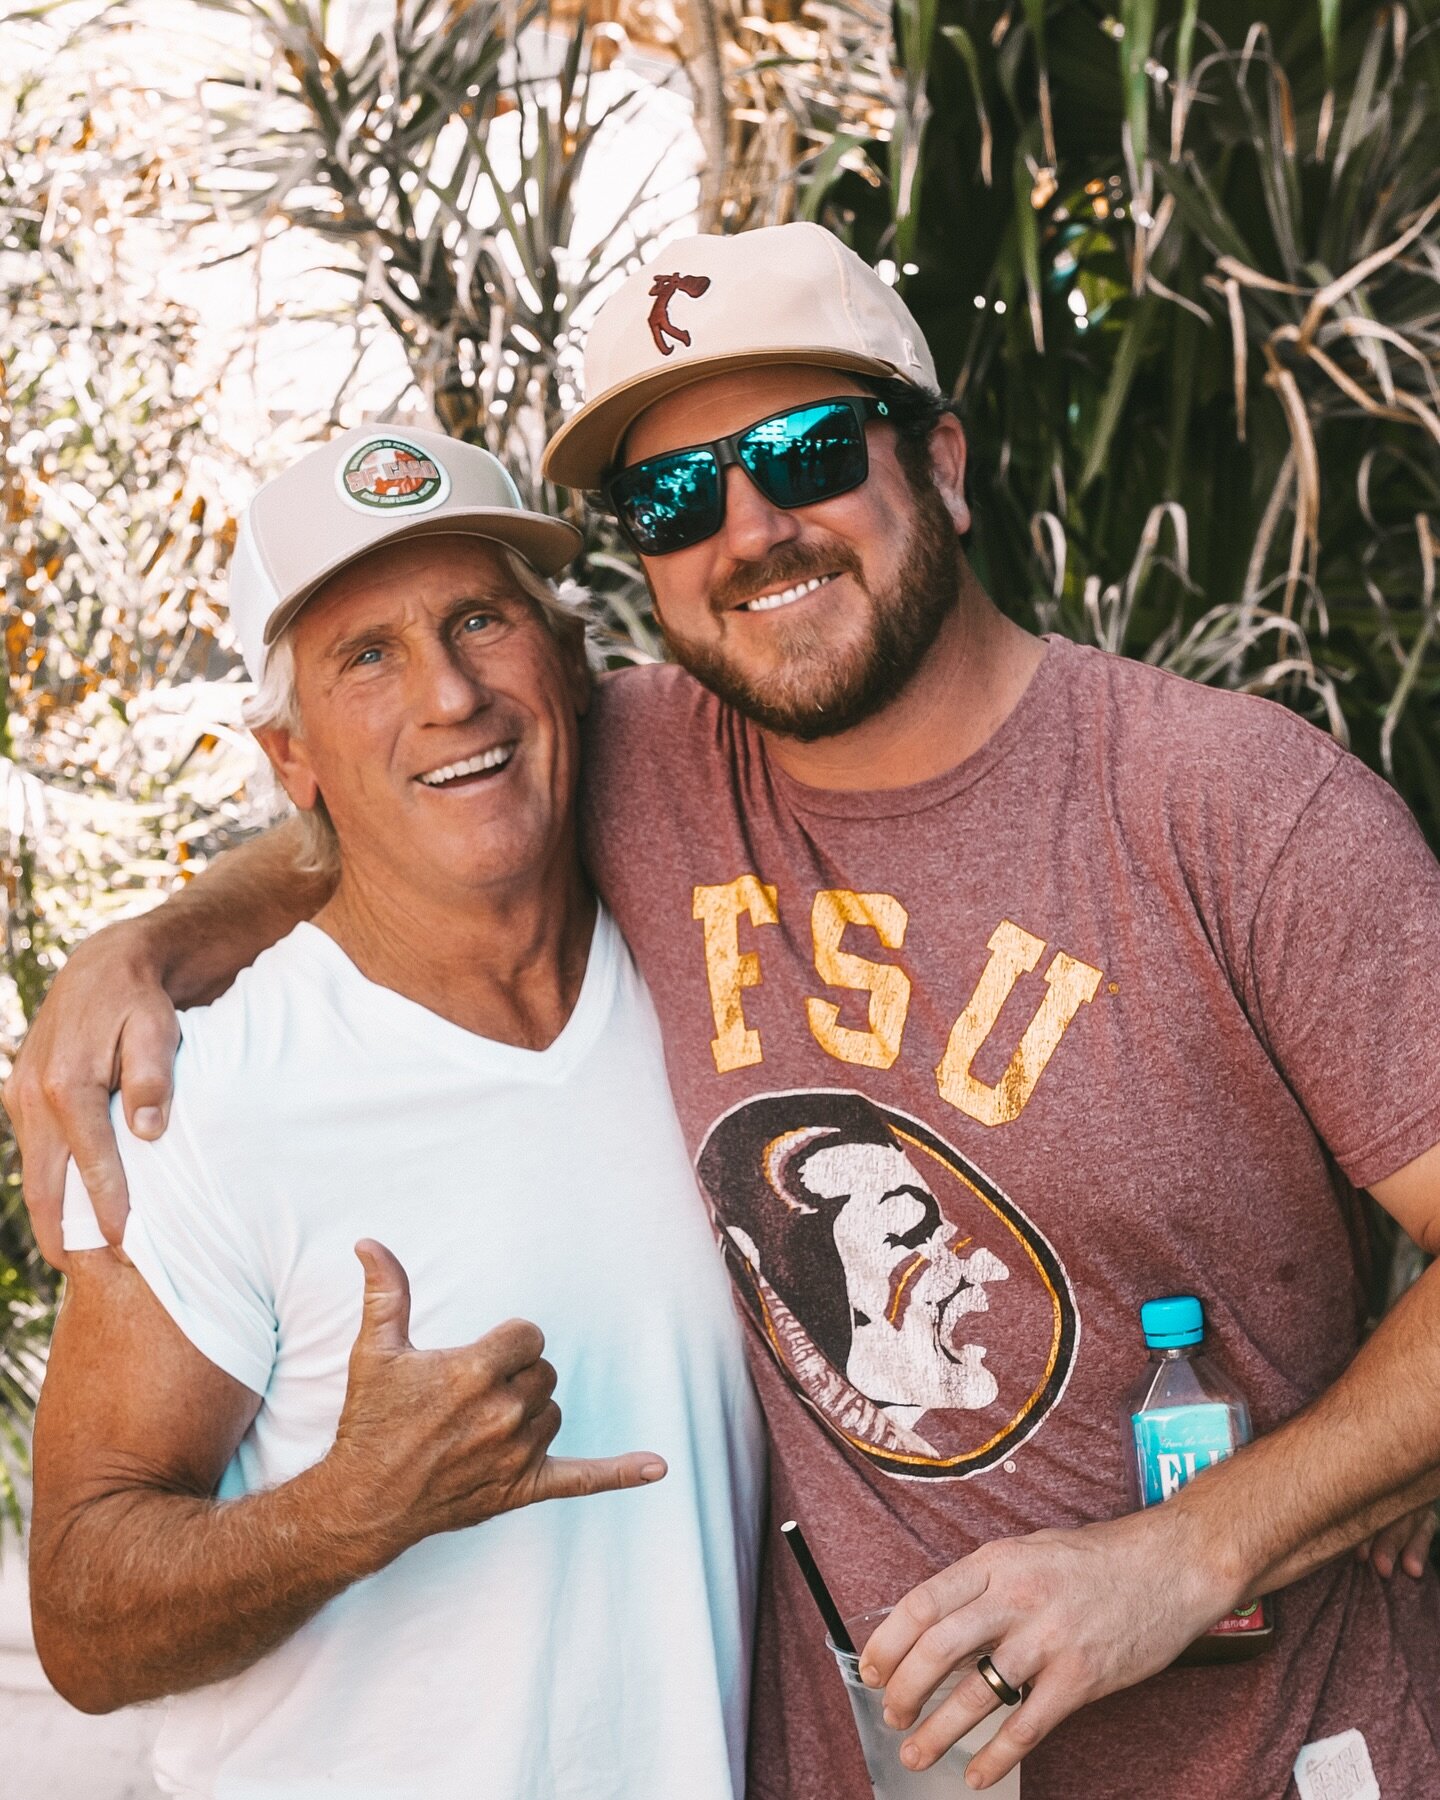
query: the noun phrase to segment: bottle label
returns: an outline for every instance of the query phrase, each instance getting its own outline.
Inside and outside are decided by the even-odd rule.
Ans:
[[[1171,1497],[1196,1474],[1232,1455],[1234,1448],[1232,1412],[1224,1404],[1187,1405],[1137,1413],[1132,1420],[1139,1467],[1142,1505],[1155,1505]]]
[[[1229,1457],[1236,1448],[1233,1413],[1224,1404],[1215,1403],[1163,1408],[1131,1415],[1143,1507],[1166,1501],[1197,1474]],[[1227,1636],[1268,1630],[1268,1623],[1263,1602],[1255,1601],[1220,1620],[1206,1635]]]

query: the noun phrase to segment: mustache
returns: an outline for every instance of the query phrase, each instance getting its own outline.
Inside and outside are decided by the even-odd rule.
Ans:
[[[838,573],[851,575],[864,588],[862,563],[858,553],[848,546],[837,542],[829,546],[808,543],[783,546],[764,560],[738,565],[711,589],[709,599],[713,611],[725,611],[762,593],[817,577]]]

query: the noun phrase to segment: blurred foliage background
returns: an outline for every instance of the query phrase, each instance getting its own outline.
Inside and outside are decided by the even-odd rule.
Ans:
[[[1014,616],[1205,680],[1269,693],[1320,723],[1394,781],[1440,848],[1440,523],[1440,0],[1084,4],[1066,0],[550,0],[54,0],[0,11],[0,561],[6,608],[0,723],[6,957],[0,1004],[0,1068],[71,943],[106,919],[153,903],[266,813],[221,604],[236,509],[252,484],[298,445],[360,417],[429,417],[503,455],[534,502],[568,510],[587,531],[582,573],[604,600],[615,655],[656,654],[641,580],[608,523],[539,481],[539,447],[577,398],[580,340],[597,297],[665,235],[815,217],[849,241],[905,293],[965,414],[981,579]],[[53,1286],[23,1222],[13,1141],[0,1130],[0,1508],[13,1515]],[[280,341],[304,371],[282,404],[257,404],[263,360]],[[1383,1239],[1375,1307],[1415,1271],[1412,1251]]]

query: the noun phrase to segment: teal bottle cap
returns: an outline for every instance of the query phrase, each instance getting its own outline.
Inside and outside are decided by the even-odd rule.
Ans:
[[[1180,1295],[1149,1300],[1141,1306],[1141,1320],[1147,1345],[1152,1348],[1165,1349],[1194,1345],[1203,1341],[1204,1321],[1201,1303],[1195,1296]]]

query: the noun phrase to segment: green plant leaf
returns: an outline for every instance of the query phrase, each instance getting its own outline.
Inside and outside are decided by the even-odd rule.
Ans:
[[[1156,0],[1122,0],[1120,18],[1123,34],[1120,41],[1120,53],[1127,125],[1132,163],[1132,182],[1137,193],[1140,189],[1149,150],[1149,76],[1146,68],[1151,58],[1156,19]]]
[[[1119,329],[1119,342],[1080,479],[1077,498],[1083,498],[1104,468],[1145,350],[1147,335],[1155,313],[1155,302],[1142,298],[1135,305],[1129,317]]]

